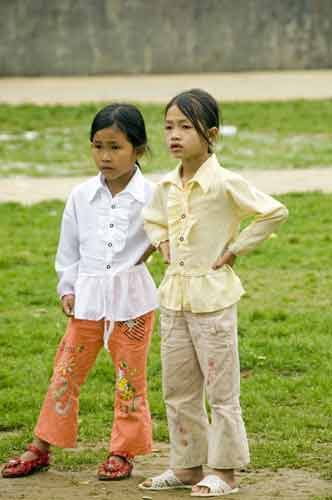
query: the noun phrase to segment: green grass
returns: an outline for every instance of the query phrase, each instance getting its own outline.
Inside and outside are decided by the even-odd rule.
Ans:
[[[332,334],[332,282],[331,257],[332,195],[312,194],[292,194],[281,197],[290,209],[290,217],[277,236],[248,256],[238,259],[237,268],[248,291],[241,303],[239,332],[242,374],[242,405],[250,441],[253,467],[301,467],[323,471],[325,476],[331,478],[332,428],[331,402],[332,398],[331,369]],[[51,373],[55,349],[64,331],[66,321],[60,311],[55,292],[56,278],[52,268],[63,204],[59,202],[50,202],[29,207],[13,204],[0,204],[0,333],[1,351],[0,378],[0,461],[20,451],[30,437]],[[56,467],[74,468],[83,464],[96,463],[105,456],[111,426],[113,407],[114,372],[106,353],[102,352],[81,394],[80,433],[79,453],[56,451]],[[158,325],[157,324],[149,358],[150,403],[154,421],[154,437],[159,440],[168,439],[164,405],[160,393],[160,367]],[[161,278],[164,266],[156,255],[150,266],[157,283]]]
[[[222,138],[216,148],[217,155],[224,166],[228,168],[265,168],[290,168],[332,165],[332,145],[331,136],[332,114],[332,100],[300,101],[250,103],[226,103],[222,105],[223,124],[237,126],[236,136]],[[89,128],[95,113],[102,105],[86,104],[79,106],[71,106],[0,105],[0,175],[22,175],[44,176],[67,175],[91,175],[96,171],[90,157],[89,138]],[[139,105],[146,120],[152,155],[143,160],[145,172],[169,170],[174,164],[165,147],[163,137],[163,105]]]

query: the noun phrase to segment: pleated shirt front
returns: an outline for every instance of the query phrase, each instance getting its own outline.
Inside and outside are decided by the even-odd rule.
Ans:
[[[124,190],[113,197],[101,174],[77,186],[70,195],[65,207],[55,265],[59,277],[58,292],[60,296],[71,293],[75,294],[75,317],[79,319],[98,320],[102,318],[113,321],[122,321],[135,318],[156,308],[158,304],[156,287],[145,264],[135,265],[150,244],[143,227],[142,210],[151,200],[155,186],[143,176],[138,169]]]

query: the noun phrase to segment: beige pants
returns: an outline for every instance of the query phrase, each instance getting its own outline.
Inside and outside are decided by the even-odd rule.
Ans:
[[[240,389],[240,372],[237,336],[237,309],[235,305],[217,312],[200,314],[182,311],[178,312],[162,308],[161,313],[161,348],[163,368],[163,389],[166,406],[171,446],[170,465],[174,468],[188,468],[206,464],[211,467],[229,469],[241,467],[249,463],[248,443],[239,401]],[[209,423],[205,405],[206,394],[211,410],[211,423]]]

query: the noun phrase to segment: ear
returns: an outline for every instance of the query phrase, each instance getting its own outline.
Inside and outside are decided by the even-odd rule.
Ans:
[[[208,132],[210,140],[213,142],[216,142],[217,139],[219,134],[219,129],[216,127],[211,127]]]
[[[139,160],[144,154],[146,150],[146,146],[144,145],[137,147],[135,151],[136,151],[136,158]]]

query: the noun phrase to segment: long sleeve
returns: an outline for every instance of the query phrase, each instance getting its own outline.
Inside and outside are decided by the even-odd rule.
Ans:
[[[267,239],[272,232],[275,231],[280,224],[288,218],[288,211],[286,207],[277,200],[253,187],[240,176],[234,176],[234,178],[228,180],[226,184],[226,192],[232,199],[241,220],[243,220],[251,216],[255,217],[252,223],[247,226],[232,243],[228,248],[234,255],[244,255],[256,248],[263,240]]]
[[[78,266],[80,257],[79,246],[78,229],[74,203],[72,197],[70,197],[67,203],[64,211],[62,220],[60,238],[55,261],[55,269],[58,275],[59,279],[57,290],[60,297],[70,293],[74,293],[74,288],[78,273]]]
[[[160,242],[164,241],[168,239],[168,224],[167,219],[166,196],[163,185],[157,185],[154,195],[150,204],[143,210],[144,224],[144,228],[153,246],[158,247]]]

